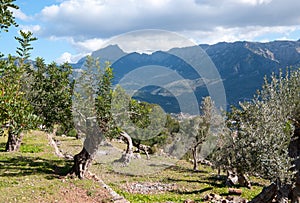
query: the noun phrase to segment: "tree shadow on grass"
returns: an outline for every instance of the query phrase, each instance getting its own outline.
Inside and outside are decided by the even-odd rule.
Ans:
[[[209,191],[213,189],[213,187],[208,187],[198,190],[187,191],[175,190],[169,192],[171,192],[182,195],[186,195],[197,194],[205,193],[203,192]]]
[[[174,165],[175,166],[170,166],[169,169],[177,172],[184,173],[182,172],[193,173],[206,173],[207,175],[208,171],[200,170],[196,170],[196,171],[190,168],[188,168],[180,166]]]
[[[38,157],[16,156],[18,157],[5,157],[5,159],[4,160],[0,160],[0,177],[6,177],[25,176],[32,175],[45,174],[50,175],[45,178],[49,179],[52,179],[58,176],[66,175],[68,170],[69,171],[71,167],[71,163],[70,161],[62,160],[51,160]]]
[[[6,143],[2,142],[1,144],[0,142],[0,152],[4,152],[6,147]]]
[[[187,179],[179,178],[181,179],[171,178],[167,178],[167,181],[174,182],[183,182],[192,183],[207,184],[212,186],[213,187],[221,188],[226,187],[225,182],[223,181],[217,181],[219,180],[212,177],[206,177],[208,178],[198,179]]]

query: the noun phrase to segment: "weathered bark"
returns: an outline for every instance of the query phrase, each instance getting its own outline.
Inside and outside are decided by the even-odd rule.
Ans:
[[[121,131],[121,135],[125,138],[127,145],[126,153],[129,153],[127,154],[132,153],[133,153],[133,143],[131,138],[127,133],[123,131],[122,133]]]
[[[49,134],[48,132],[47,137],[50,145],[54,148],[55,152],[56,155],[61,158],[65,158],[65,157],[62,153],[58,147],[56,143],[53,139],[53,138],[52,134]]]
[[[251,183],[247,176],[245,174],[239,173],[238,175],[238,179],[239,185],[247,187],[249,189],[251,189]]]
[[[198,142],[192,147],[191,151],[192,149],[193,163],[193,170],[196,171],[198,167],[197,154],[198,146],[203,142]]]
[[[88,170],[88,169],[92,162],[92,157],[84,147],[81,151],[81,152],[74,156],[74,164],[71,170],[70,174],[74,174],[81,179],[83,179],[85,175]]]
[[[150,146],[145,145],[141,144],[141,141],[139,140],[133,140],[133,146],[137,148],[137,150],[135,152],[139,153],[144,152],[146,155],[148,161],[150,158],[149,154],[150,148]]]
[[[117,161],[119,162],[122,162],[124,166],[127,166],[130,162],[133,157],[133,143],[131,138],[126,132],[122,131],[121,134],[122,137],[124,138],[127,145],[127,148],[125,154],[123,154],[121,158]]]
[[[88,128],[87,127],[88,131],[86,135],[86,139],[85,139],[83,148],[80,153],[74,156],[74,164],[70,172],[70,174],[74,174],[81,179],[83,179],[91,164],[97,152],[99,145],[104,139],[103,132],[99,127],[96,120],[92,119],[93,120],[87,120],[86,124]]]
[[[196,171],[198,167],[197,154],[197,147],[193,147],[192,149],[193,163],[193,170]]]
[[[262,190],[262,192],[252,199],[249,203],[271,203],[275,197],[277,192],[277,187],[275,183],[272,183],[272,184],[266,187]]]
[[[227,170],[227,179],[226,184],[229,186],[233,186],[239,184],[241,186],[247,187],[247,188],[251,189],[251,183],[245,174],[231,170]]]
[[[281,203],[288,203],[289,195],[292,189],[291,185],[283,184],[285,185],[282,185],[279,189],[277,193],[276,200],[276,202]]]
[[[300,203],[300,174],[297,174],[296,183],[294,189],[293,187],[292,195],[292,199],[291,203]]]
[[[8,139],[6,145],[6,149],[4,149],[8,152],[18,151],[20,148],[23,136],[23,135],[21,132],[19,135],[12,133],[9,129],[8,134]]]

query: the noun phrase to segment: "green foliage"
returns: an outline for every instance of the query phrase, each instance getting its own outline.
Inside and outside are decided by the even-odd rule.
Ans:
[[[130,97],[121,86],[117,86],[113,92],[112,109],[112,113],[114,120],[115,125],[121,130],[127,132],[134,140],[138,141],[145,141],[145,143],[149,140],[154,139],[164,131],[165,131],[166,119],[165,113],[163,111],[158,105],[138,101],[131,98]]]
[[[111,81],[113,77],[113,73],[109,63],[106,63],[106,65],[102,70],[98,59],[95,59],[88,55],[85,65],[77,77],[74,91],[73,104],[73,112],[75,123],[76,129],[81,133],[87,135],[88,130],[87,121],[96,118],[101,131],[107,136],[112,132],[113,126],[111,123],[112,119],[110,109],[112,89],[111,86]]]
[[[33,37],[33,33],[29,31],[27,32],[21,30],[20,33],[20,37],[15,37],[15,39],[19,42],[20,46],[21,47],[18,47],[16,52],[18,55],[22,60],[22,61],[28,59],[30,56],[30,51],[34,48],[32,47],[31,46],[31,42],[35,41],[38,39],[35,37]]]
[[[17,59],[13,57],[9,56],[7,60],[0,60],[0,96],[0,124],[1,128],[6,128],[9,134],[13,134],[19,136],[22,131],[35,128],[39,122],[38,117],[34,113],[32,105],[28,101],[25,93],[23,88],[26,83],[25,76],[26,78],[26,67],[28,67],[24,63],[16,64],[15,62]],[[27,40],[22,35],[18,40],[18,42]],[[27,46],[30,47],[30,40],[28,40]],[[27,51],[27,57],[29,54]]]
[[[36,69],[32,70],[31,75],[33,79],[31,86],[31,91],[29,95],[30,101],[34,108],[35,114],[39,116],[42,120],[42,124],[44,125],[46,130],[52,130],[55,124],[62,125],[66,133],[73,128],[72,120],[72,99],[74,82],[71,78],[72,71],[72,67],[66,63],[62,65],[58,66],[54,63],[47,65],[43,62],[45,61],[41,58],[36,58]]]
[[[98,82],[97,86],[98,86],[96,94],[97,94],[95,101],[96,112],[97,116],[97,120],[101,130],[107,135],[105,136],[110,136],[114,134],[117,130],[114,125],[113,122],[111,110],[112,92],[112,85],[113,73],[112,68],[111,68],[109,63],[106,63],[106,65],[104,68],[101,78]]]
[[[3,31],[8,32],[8,28],[12,26],[17,26],[17,23],[15,22],[15,18],[13,15],[13,11],[12,13],[11,9],[19,9],[19,7],[15,4],[14,3],[15,0],[1,0],[0,3],[0,33],[3,29]]]
[[[289,72],[288,70],[284,77],[281,72],[278,77],[273,74],[270,81],[266,80],[262,90],[258,92],[257,96],[250,102],[240,103],[241,109],[233,108],[228,117],[228,125],[233,133],[224,136],[223,143],[221,147],[220,155],[225,165],[231,168],[235,168],[240,172],[244,173],[257,174],[272,181],[278,180],[283,183],[289,183],[293,178],[294,171],[291,170],[293,166],[292,160],[289,155],[289,145],[294,132],[295,124],[299,121],[300,81],[299,69]]]

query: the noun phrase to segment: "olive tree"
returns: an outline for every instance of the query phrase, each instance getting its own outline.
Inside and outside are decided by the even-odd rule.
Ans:
[[[82,150],[74,156],[74,163],[70,173],[75,175],[80,178],[84,178],[97,152],[100,143],[104,140],[105,136],[110,130],[111,114],[110,109],[112,90],[112,80],[113,76],[112,69],[108,62],[103,69],[100,68],[99,61],[88,56],[85,65],[78,74],[74,88],[73,107],[73,112],[74,124],[78,132],[81,135],[85,136],[85,138]]]
[[[212,101],[211,97],[207,96],[203,100],[200,107],[201,111],[201,115],[193,118],[194,124],[191,126],[194,130],[194,136],[195,140],[192,143],[191,149],[193,158],[193,170],[197,170],[199,158],[198,152],[200,152],[202,157],[203,158],[207,157],[213,150],[218,136],[223,130],[224,125],[224,121],[222,116],[215,106],[213,101]]]
[[[294,160],[299,153],[299,145],[294,148],[294,156],[291,156],[291,145],[293,142],[292,137],[295,136],[296,129],[299,128],[299,122],[300,80],[299,69],[295,70],[291,69],[284,76],[281,72],[279,76],[273,74],[270,80],[265,79],[265,83],[262,88],[251,102],[245,102],[240,104],[240,108],[233,108],[228,117],[228,125],[231,130],[231,134],[224,136],[223,143],[220,154],[223,158],[223,164],[230,168],[235,169],[242,174],[246,173],[259,176],[268,179],[278,186],[271,199],[276,196],[278,202],[288,202],[288,196],[295,182],[295,174],[299,168],[295,169]],[[269,202],[265,198],[264,202]]]
[[[139,101],[134,99],[130,97],[122,87],[118,85],[113,92],[112,109],[113,122],[114,124],[120,132],[120,134],[125,140],[127,144],[127,148],[125,153],[120,160],[122,162],[126,165],[129,163],[133,155],[133,146],[135,145],[139,151],[142,150],[146,153],[148,160],[150,157],[148,151],[147,146],[141,143],[147,143],[148,140],[155,139],[165,128],[166,121],[165,114],[161,108],[157,105]]]

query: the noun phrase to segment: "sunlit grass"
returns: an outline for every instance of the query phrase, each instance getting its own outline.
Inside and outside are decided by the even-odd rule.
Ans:
[[[35,131],[27,133],[24,137],[21,147],[20,152],[4,152],[7,137],[0,137],[0,202],[73,202],[67,200],[65,195],[62,195],[64,191],[75,191],[72,198],[76,199],[76,195],[80,196],[82,194],[76,194],[76,190],[81,191],[87,196],[92,198],[97,196],[97,192],[101,189],[100,185],[91,180],[85,180],[71,179],[64,176],[70,169],[72,162],[61,159],[56,156],[53,149],[49,144],[46,136],[43,132]]]
[[[100,152],[90,170],[97,175],[117,192],[122,195],[131,202],[182,202],[187,199],[191,199],[197,202],[201,202],[202,198],[206,195],[212,193],[218,194],[224,196],[228,195],[228,188],[225,184],[225,174],[217,175],[217,171],[208,166],[200,165],[197,172],[192,171],[192,164],[183,160],[177,161],[171,158],[152,155],[149,161],[144,154],[140,159],[133,159],[131,163],[127,166],[123,166],[115,161],[121,157],[124,149],[124,144],[120,143],[114,143],[113,146],[108,145],[100,147]],[[70,169],[72,162],[61,159],[56,156],[53,149],[48,143],[47,137],[43,132],[33,131],[25,135],[20,152],[8,153],[3,151],[7,137],[0,137],[0,179],[0,200],[4,202],[65,202],[62,191],[75,191],[91,198],[96,197],[98,191],[102,188],[96,182],[89,180],[82,180],[66,178],[64,176]],[[144,194],[132,193],[125,188],[135,183],[151,183],[174,184],[174,189],[150,194]],[[63,152],[72,155],[77,154],[82,148],[83,141],[70,137],[54,137]],[[243,188],[242,198],[251,199],[257,195],[268,182],[258,178],[250,177],[253,184],[252,189]],[[115,147],[119,147],[116,151]]]

